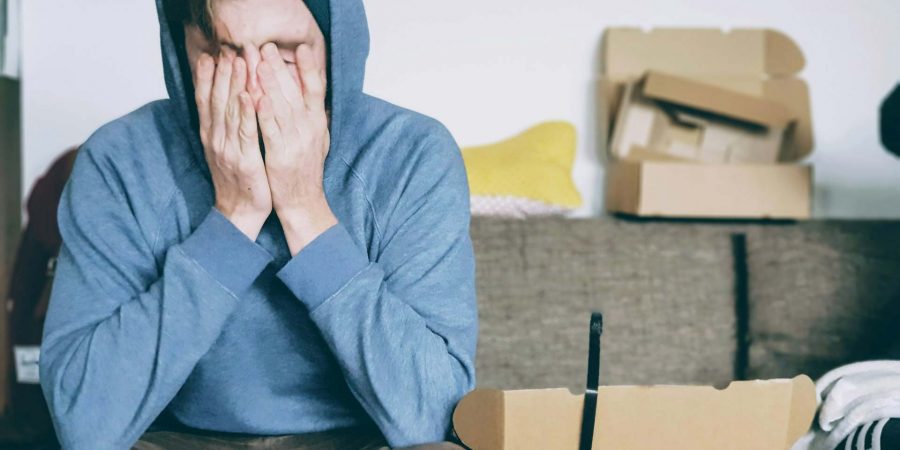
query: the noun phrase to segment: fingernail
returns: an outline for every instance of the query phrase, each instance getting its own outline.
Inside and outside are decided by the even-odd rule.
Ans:
[[[263,51],[268,53],[271,54],[277,53],[277,48],[275,44],[270,42],[270,43],[265,44],[263,48]]]

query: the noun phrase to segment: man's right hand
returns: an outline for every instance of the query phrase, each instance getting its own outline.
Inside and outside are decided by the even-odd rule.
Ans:
[[[249,238],[255,241],[265,221],[272,211],[272,198],[259,145],[256,114],[252,99],[246,89],[248,73],[246,61],[230,52],[222,53],[217,63],[209,54],[202,54],[197,63],[194,80],[196,101],[198,109],[201,139],[215,190],[215,207]]]

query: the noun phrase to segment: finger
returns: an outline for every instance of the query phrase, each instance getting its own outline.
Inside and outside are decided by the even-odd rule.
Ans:
[[[283,94],[270,63],[268,60],[262,60],[259,65],[259,76],[264,92],[262,99],[267,99],[277,125],[282,130],[286,132],[292,125],[293,109]],[[302,105],[302,99],[299,104]]]
[[[244,48],[242,55],[247,65],[248,71],[247,90],[251,95],[251,99],[258,100],[262,94],[261,87],[259,83],[258,72],[258,65],[261,60],[261,56],[259,50],[256,46],[249,45]]]
[[[324,71],[320,66],[319,62],[314,53],[311,46],[307,44],[302,44],[295,50],[297,61],[297,71],[302,83],[304,101],[309,110],[318,111],[324,110],[326,83],[324,76]]]
[[[235,58],[232,63],[233,67],[230,83],[230,90],[225,122],[226,126],[226,140],[229,144],[229,147],[234,147],[234,151],[240,151],[239,131],[241,124],[241,105],[239,99],[240,94],[244,92],[247,77],[245,64],[242,58]]]
[[[224,132],[226,109],[227,109],[230,90],[230,81],[233,70],[232,65],[227,53],[223,53],[220,57],[216,70],[211,96],[211,128],[214,136],[222,137],[219,133]]]
[[[208,131],[210,123],[210,96],[215,68],[213,58],[209,55],[203,52],[198,59],[195,70],[194,79],[195,102],[197,103],[198,116],[200,124],[201,137],[206,138],[206,131]]]
[[[279,88],[284,96],[291,105],[298,106],[304,105],[298,81],[294,79],[284,61],[279,53],[277,46],[273,43],[267,43],[262,48],[263,59],[269,63],[275,75],[275,80],[277,80]]]
[[[240,93],[246,91],[247,77],[248,77],[246,60],[240,57],[235,57],[232,64],[233,68],[231,80],[230,91],[232,98],[237,99]]]
[[[259,103],[258,117],[259,119],[259,126],[262,133],[263,140],[267,150],[267,153],[280,151],[282,142],[281,131],[276,119],[276,114],[274,110],[272,102],[269,96],[264,96]]]
[[[241,151],[245,154],[254,152],[259,154],[259,147],[257,125],[257,119],[256,114],[251,97],[248,93],[242,92],[239,96],[239,100],[241,116],[240,128],[239,135]]]

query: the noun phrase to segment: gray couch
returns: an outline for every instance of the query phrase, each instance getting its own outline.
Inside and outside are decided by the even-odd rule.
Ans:
[[[475,218],[471,230],[476,253],[480,332],[477,360],[478,386],[511,389],[561,387],[583,390],[586,370],[588,320],[592,309],[605,313],[601,384],[704,384],[722,386],[735,379],[781,378],[803,373],[815,378],[837,365],[870,358],[899,357],[900,329],[900,222],[811,222],[787,223],[657,222],[613,219],[546,219],[512,220]]]

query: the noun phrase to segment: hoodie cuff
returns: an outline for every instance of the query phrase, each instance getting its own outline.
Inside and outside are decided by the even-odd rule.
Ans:
[[[243,295],[273,259],[270,253],[250,239],[227,219],[218,209],[213,206],[206,217],[190,236],[180,244],[182,252],[195,261],[220,283],[237,296]]]
[[[359,249],[344,226],[339,223],[334,225],[318,236],[289,261],[276,275],[309,310],[313,310],[338,291],[351,279],[369,265],[368,254]]]

